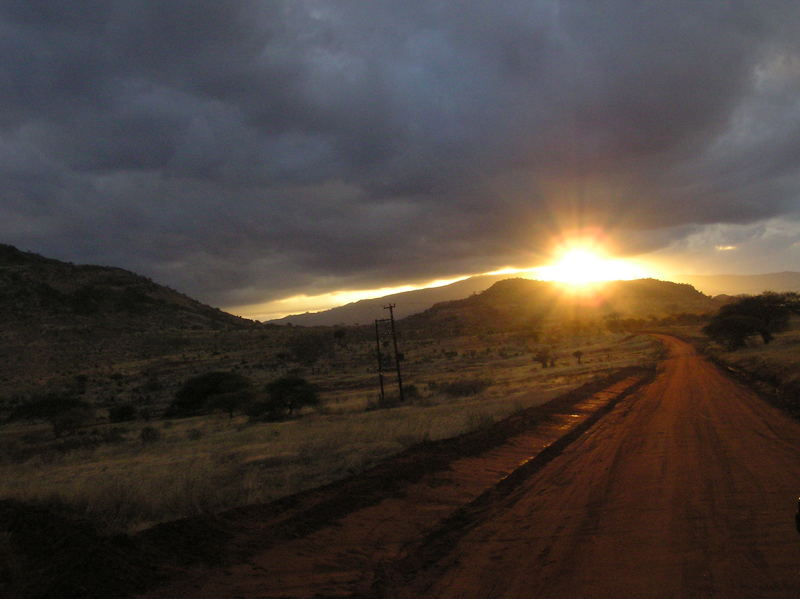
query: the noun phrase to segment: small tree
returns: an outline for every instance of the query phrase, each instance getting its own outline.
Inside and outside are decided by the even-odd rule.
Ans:
[[[51,425],[55,436],[59,437],[66,433],[73,433],[79,428],[89,423],[95,414],[89,404],[70,395],[64,395],[56,393],[50,393],[36,397],[30,402],[16,408],[10,416],[11,420],[21,419],[28,420],[44,420]]]
[[[725,346],[727,349],[732,351],[741,348],[745,346],[748,338],[757,334],[760,323],[758,319],[746,316],[735,315],[725,316],[716,315],[708,325],[703,328],[703,333],[713,340]]]
[[[252,390],[252,383],[248,378],[237,373],[216,371],[194,377],[186,381],[176,393],[175,398],[167,411],[167,415],[178,416],[190,416],[206,412],[214,408],[217,402],[226,405],[225,412],[237,408],[231,403],[225,403],[221,396],[232,395],[243,396]]]
[[[346,341],[347,331],[341,328],[334,330],[333,335],[334,339],[339,347],[343,349],[347,349],[347,339]]]
[[[276,420],[286,417],[291,417],[295,411],[305,406],[319,405],[319,398],[317,388],[305,379],[294,375],[290,375],[278,379],[266,385],[265,390],[267,395],[265,399],[255,402],[248,407],[248,415],[252,418],[264,418],[268,420]]]
[[[309,331],[310,332],[302,331],[289,341],[289,350],[292,357],[296,362],[310,366],[326,355],[330,355],[334,346],[334,337],[325,333]]]
[[[94,413],[88,405],[83,403],[69,408],[50,415],[47,419],[51,425],[55,436],[60,437],[63,433],[73,434],[81,427],[89,424],[94,415]]]
[[[795,294],[779,294],[771,292],[766,292],[760,295],[744,297],[722,307],[703,330],[707,336],[733,350],[743,347],[749,337],[760,336],[765,344],[771,343],[775,333],[787,330],[791,313],[798,310]]]
[[[146,426],[141,429],[139,437],[141,442],[144,444],[149,444],[157,442],[161,439],[161,431],[153,426]]]
[[[235,412],[239,410],[244,410],[249,401],[252,399],[252,390],[248,388],[238,391],[215,395],[209,398],[208,403],[208,408],[212,410],[226,412],[232,421]]]
[[[136,410],[134,404],[126,403],[109,408],[109,420],[112,422],[122,422],[134,420],[136,416]]]
[[[543,368],[548,368],[550,364],[553,359],[552,354],[549,348],[541,348],[535,353],[533,357],[534,361],[539,362]]]

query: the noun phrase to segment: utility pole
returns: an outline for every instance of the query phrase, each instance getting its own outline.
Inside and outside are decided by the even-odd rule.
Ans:
[[[381,403],[385,403],[385,394],[383,372],[383,359],[381,351],[380,336],[379,327],[382,320],[376,318],[375,323],[376,345],[376,354],[378,365],[378,373],[380,385],[380,397]]]
[[[381,349],[381,328],[383,327],[384,340],[386,333],[386,324],[389,323],[389,332],[392,338],[392,347],[400,401],[405,400],[400,363],[404,358],[403,354],[399,351],[393,311],[395,304],[389,304],[383,308],[389,310],[390,318],[378,319],[375,320],[376,354],[378,365],[378,372],[380,387],[380,392],[381,402],[385,402],[385,387],[384,376],[385,368],[384,354]],[[388,346],[388,339],[384,341]]]
[[[401,402],[404,401],[404,393],[402,381],[400,362],[403,358],[403,356],[398,350],[398,346],[393,311],[395,304],[391,303],[383,308],[389,310],[390,316],[391,331],[393,342],[394,356],[396,368],[399,396]]]

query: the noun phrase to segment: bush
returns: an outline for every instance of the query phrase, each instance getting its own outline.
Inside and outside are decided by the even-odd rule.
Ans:
[[[88,424],[94,415],[92,409],[85,405],[80,405],[60,412],[49,417],[48,420],[53,428],[53,431],[56,437],[60,437],[63,433],[73,434],[80,428]]]
[[[109,410],[109,418],[111,422],[122,422],[134,420],[136,416],[136,408],[131,404],[123,404],[111,407]]]
[[[251,403],[245,411],[251,419],[278,420],[287,417],[291,417],[295,411],[305,406],[318,405],[320,401],[316,387],[303,378],[291,375],[276,380],[266,385],[265,390],[268,396],[260,401]]]
[[[112,444],[124,442],[123,430],[118,427],[112,427],[110,428],[98,429],[87,431],[81,431],[77,434],[58,440],[50,446],[54,450],[64,453],[75,450],[95,448],[105,444]]]
[[[53,429],[54,436],[59,437],[65,433],[74,433],[77,429],[86,424],[93,418],[94,414],[89,404],[70,395],[52,393],[36,397],[33,401],[17,407],[12,411],[9,420],[23,419],[28,420],[43,420],[49,422]]]
[[[161,434],[160,430],[152,426],[146,426],[142,428],[139,436],[142,443],[145,444],[150,444],[159,441],[161,438]]]
[[[493,384],[490,379],[482,378],[474,378],[472,379],[463,379],[434,385],[436,390],[452,397],[461,397],[475,395],[480,393]]]
[[[735,315],[727,316],[718,316],[702,329],[703,333],[713,340],[732,351],[741,348],[745,346],[748,338],[758,334],[759,320],[751,317]]]
[[[205,413],[215,408],[223,409],[232,415],[233,411],[242,408],[252,389],[252,383],[248,378],[238,373],[217,371],[194,377],[186,381],[176,393],[174,400],[164,415],[184,417]]]
[[[486,414],[473,412],[466,415],[464,425],[467,432],[491,427],[496,422],[491,414]]]
[[[415,384],[404,385],[404,395],[407,400],[415,400],[420,398],[421,396],[420,392],[418,388]]]
[[[302,331],[289,341],[289,355],[295,361],[302,364],[312,365],[324,356],[331,355],[334,345],[334,339],[326,333],[310,332]]]

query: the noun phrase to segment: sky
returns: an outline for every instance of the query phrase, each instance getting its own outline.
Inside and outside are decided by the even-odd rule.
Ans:
[[[250,1],[246,0],[2,0],[0,10],[0,241],[62,260],[126,267],[210,304],[245,314],[309,309],[315,297],[351,298],[353,290],[396,289],[506,268],[527,268],[547,263],[554,246],[579,235],[599,239],[610,254],[659,265],[663,270],[688,274],[755,273],[800,269],[800,4],[795,1],[435,0]]]

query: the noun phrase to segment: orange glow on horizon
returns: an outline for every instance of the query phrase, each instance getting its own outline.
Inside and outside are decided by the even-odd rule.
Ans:
[[[404,292],[427,288],[433,288],[448,285],[469,278],[469,274],[447,279],[439,279],[419,285],[408,285],[370,289],[352,290],[341,290],[313,295],[301,294],[257,304],[240,305],[226,309],[232,313],[248,318],[259,320],[268,320],[281,318],[285,316],[310,312],[318,312],[366,299],[373,299]]]
[[[550,263],[533,267],[522,268],[509,266],[487,272],[394,287],[354,290],[342,290],[312,295],[303,294],[263,303],[229,308],[231,312],[251,318],[267,320],[305,312],[318,312],[364,299],[376,298],[403,292],[447,285],[473,276],[490,275],[505,275],[561,283],[569,293],[590,293],[605,281],[628,280],[651,277],[660,279],[663,268],[651,262],[611,257],[607,248],[614,246],[603,236],[595,232],[589,235],[563,237],[555,246]]]

